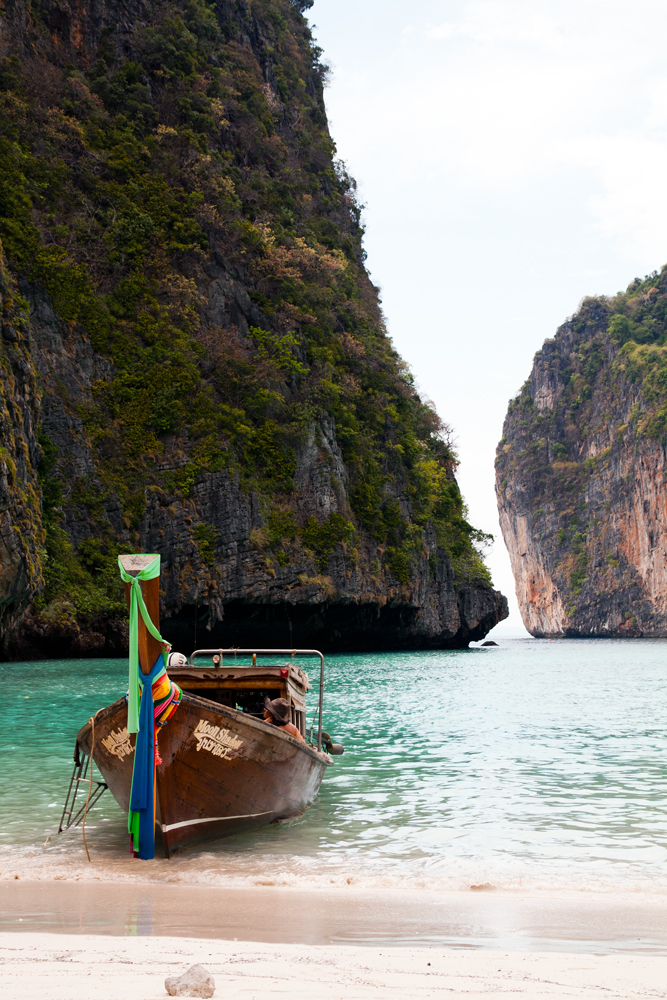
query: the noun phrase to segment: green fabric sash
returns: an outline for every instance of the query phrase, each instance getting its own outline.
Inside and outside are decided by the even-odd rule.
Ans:
[[[128,733],[137,733],[139,729],[139,668],[138,645],[138,622],[140,613],[148,632],[166,648],[170,647],[161,636],[151,620],[144,601],[140,581],[152,580],[160,574],[160,555],[156,555],[155,559],[135,576],[128,575],[118,557],[118,562],[122,581],[131,585],[129,637],[129,675],[128,720],[127,729]],[[163,654],[165,661],[166,667],[166,655]]]

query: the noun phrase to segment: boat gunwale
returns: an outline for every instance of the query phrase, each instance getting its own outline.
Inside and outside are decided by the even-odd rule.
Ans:
[[[187,700],[202,704],[202,707],[214,706],[216,710],[228,715],[233,719],[244,723],[263,732],[267,732],[271,735],[287,741],[301,750],[305,750],[317,760],[328,765],[333,765],[333,759],[323,751],[319,751],[306,742],[298,739],[287,733],[271,723],[266,722],[227,706],[184,690],[183,695],[183,701]]]
[[[184,690],[182,696],[181,704],[188,702],[227,716],[234,721],[239,721],[255,729],[279,739],[286,741],[298,749],[305,752],[318,762],[327,766],[332,766],[334,762],[331,756],[303,741],[299,740],[270,723],[254,718],[228,706],[219,703]],[[126,697],[123,696],[99,711],[95,715],[95,721],[96,725],[106,719],[116,709],[126,703]],[[76,738],[77,746],[91,731],[90,718],[79,731]]]

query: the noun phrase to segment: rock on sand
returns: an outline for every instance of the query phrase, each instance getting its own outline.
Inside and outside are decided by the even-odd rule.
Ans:
[[[167,977],[165,984],[166,991],[171,996],[209,998],[213,996],[215,989],[215,980],[211,973],[201,964],[192,965],[183,975]]]

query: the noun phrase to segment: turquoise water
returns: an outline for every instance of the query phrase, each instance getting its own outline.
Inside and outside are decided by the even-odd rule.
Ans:
[[[2,777],[0,788],[0,877],[105,877],[213,883],[338,884],[462,888],[485,881],[502,888],[667,892],[667,642],[646,640],[502,640],[501,648],[329,657],[324,728],[347,749],[326,775],[318,801],[300,822],[230,839],[171,860],[141,863],[126,856],[125,818],[107,792],[90,816],[88,838],[94,864],[87,866],[79,831],[54,835],[72,768],[71,757],[76,731],[94,711],[120,696],[127,686],[125,661],[59,661],[0,665],[4,693],[0,730]]]

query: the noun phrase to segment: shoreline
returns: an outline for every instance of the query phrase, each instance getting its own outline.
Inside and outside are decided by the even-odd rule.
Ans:
[[[177,883],[17,880],[0,882],[0,932],[194,938],[212,940],[239,940],[276,944],[327,946],[458,948],[478,950],[505,949],[517,952],[560,951],[608,954],[615,952],[667,955],[667,899],[661,896],[602,896],[563,897],[515,892],[441,892],[405,890],[316,889],[275,886],[207,886]]]
[[[150,861],[138,862],[127,853],[126,835],[121,838],[114,831],[114,842],[100,842],[98,838],[109,833],[99,821],[86,829],[92,860],[87,863],[79,830],[77,842],[63,841],[52,831],[44,844],[0,845],[0,885],[12,881],[49,883],[53,881],[97,884],[206,886],[225,890],[261,887],[287,888],[294,892],[339,892],[344,894],[370,892],[420,893],[469,895],[475,887],[510,896],[567,899],[601,898],[632,902],[639,898],[667,903],[667,871],[663,869],[659,877],[611,880],[590,872],[584,877],[572,867],[568,872],[538,872],[526,875],[501,872],[483,860],[469,865],[466,872],[456,861],[445,871],[439,866],[419,870],[398,863],[382,866],[356,865],[353,859],[334,857],[334,864],[328,857],[263,852],[260,845],[254,852],[208,850],[184,851],[167,860],[160,856]]]

